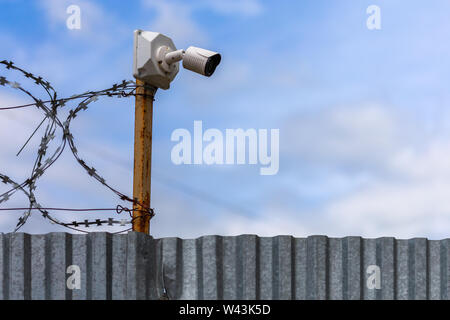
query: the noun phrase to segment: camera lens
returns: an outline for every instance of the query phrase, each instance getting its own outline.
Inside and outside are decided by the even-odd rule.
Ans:
[[[221,60],[221,56],[220,54],[216,54],[210,57],[209,57],[205,65],[205,73],[204,71],[205,76],[211,76],[214,72],[216,68],[219,64]]]

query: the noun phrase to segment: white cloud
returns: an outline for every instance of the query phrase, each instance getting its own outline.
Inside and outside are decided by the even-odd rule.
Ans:
[[[44,27],[49,29],[51,35],[36,42],[24,42],[20,37],[4,34],[0,35],[0,39],[9,43],[4,58],[12,59],[15,63],[28,71],[41,75],[52,84],[60,94],[59,88],[74,88],[74,81],[77,82],[78,90],[63,93],[70,95],[84,91],[104,87],[122,79],[131,77],[132,51],[129,46],[129,42],[132,37],[132,29],[124,25],[124,21],[116,16],[114,12],[93,1],[83,0],[39,0],[38,5],[42,12]],[[70,16],[66,12],[67,7],[72,4],[79,5],[81,10],[81,18],[82,22],[80,30],[69,30],[66,25],[66,19]]]
[[[362,105],[354,107],[347,107],[329,108],[310,114],[303,114],[289,121],[287,126],[290,144],[287,148],[301,156],[311,157],[315,160],[326,160],[335,161],[339,158],[343,161],[357,161],[367,157],[371,158],[378,153],[390,152],[395,149],[397,141],[396,136],[396,123],[386,109],[376,105]]]
[[[259,0],[230,0],[226,1],[218,0],[203,0],[199,1],[199,5],[203,6],[208,7],[217,12],[224,14],[240,14],[246,16],[254,16],[259,14],[263,12],[263,7]]]
[[[204,43],[208,41],[208,35],[196,21],[193,15],[196,11],[206,9],[225,15],[233,15],[254,16],[259,14],[263,11],[263,7],[258,0],[230,0],[226,1],[218,0],[207,1],[203,0],[191,1],[187,2],[183,1],[151,0],[143,0],[144,7],[154,9],[157,15],[154,21],[150,23],[149,28],[158,32],[170,35],[176,42],[185,45],[195,43]]]
[[[227,218],[221,217],[212,221],[213,232],[220,234],[235,235],[246,233],[257,234],[261,236],[292,235],[298,237],[305,237],[311,235],[326,235],[331,237],[360,236],[371,238],[390,236],[407,239],[417,237],[426,237],[432,239],[441,239],[449,237],[450,223],[450,182],[422,181],[403,183],[396,181],[380,179],[376,181],[372,181],[360,189],[341,196],[332,198],[322,203],[318,208],[310,209],[288,206],[289,200],[282,197],[272,198],[269,194],[265,199],[278,204],[266,207],[257,217],[247,217],[228,214]]]
[[[413,181],[406,183],[401,183],[394,181],[380,181],[368,186],[357,192],[348,195],[328,205],[325,211],[323,222],[327,233],[342,236],[348,234],[360,235],[368,237],[393,236],[402,238],[421,237],[439,238],[448,237],[448,230],[450,230],[450,182],[420,181]]]
[[[439,138],[430,141],[425,146],[413,148],[414,147],[407,147],[401,150],[390,160],[390,164],[392,172],[396,172],[401,176],[420,181],[423,180],[441,180],[445,181],[450,179],[450,142]]]
[[[308,216],[300,215],[295,218],[296,223],[315,233],[327,234],[331,236],[360,235],[367,237],[392,236],[404,238],[423,236],[434,238],[447,237],[450,226],[450,142],[444,138],[423,135],[424,129],[409,117],[380,105],[368,104],[355,107],[347,107],[321,110],[311,115],[297,117],[289,122],[286,154],[297,159],[296,168],[307,162],[314,178],[327,171],[330,178],[339,173],[341,178],[350,182],[340,184],[344,189],[334,190],[334,194],[327,194],[320,205]],[[358,182],[357,189],[352,183],[360,178],[362,173],[366,177]],[[322,190],[329,189],[326,178],[322,183]],[[283,215],[284,208],[278,213]]]
[[[229,59],[222,62],[220,70],[216,70],[213,81],[210,78],[202,77],[197,74],[183,70],[181,75],[184,79],[185,85],[188,89],[186,92],[188,96],[186,100],[193,109],[197,107],[210,109],[212,105],[222,102],[217,97],[228,97],[230,92],[239,92],[239,90],[248,86],[252,76],[252,69],[250,65],[242,61],[235,59]],[[219,112],[230,112],[231,106],[230,108],[225,110],[215,110],[216,114]],[[238,113],[242,115],[244,111],[239,107]],[[248,112],[253,112],[253,108],[250,107]]]
[[[121,40],[130,35],[119,19],[116,18],[113,13],[106,10],[101,6],[93,1],[83,0],[40,0],[39,4],[46,14],[49,24],[53,31],[61,31],[63,36],[62,40],[67,41],[74,41],[77,39],[82,39],[96,47],[105,49],[109,48]],[[70,15],[66,10],[71,5],[76,5],[80,7],[81,27],[80,29],[69,30],[65,24]]]
[[[178,2],[159,0],[148,0],[144,2],[144,7],[156,10],[156,19],[149,24],[149,29],[166,34],[170,35],[178,45],[181,43],[193,42],[200,43],[206,41],[207,37],[206,33],[199,27],[192,16],[193,9],[192,6],[185,2]]]
[[[45,11],[49,21],[53,27],[66,28],[66,22],[69,15],[67,12],[67,8],[71,5],[76,5],[80,7],[80,11],[82,19],[81,29],[80,30],[92,32],[96,29],[93,27],[101,21],[105,19],[106,15],[102,8],[96,4],[92,2],[83,0],[40,0],[40,4]]]
[[[304,223],[297,212],[295,213],[284,208],[280,211],[267,211],[263,213],[256,218],[239,216],[230,214],[215,223],[220,227],[218,234],[229,235],[254,234],[260,236],[290,235],[298,237],[303,237],[311,235],[314,233],[309,223]]]

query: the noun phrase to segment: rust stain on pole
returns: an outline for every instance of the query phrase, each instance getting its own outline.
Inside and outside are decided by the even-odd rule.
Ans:
[[[150,216],[144,211],[135,211],[150,208],[151,190],[151,164],[152,142],[152,128],[153,106],[153,97],[156,90],[150,88],[138,87],[136,90],[135,115],[135,135],[134,158],[133,199],[138,202],[134,204],[133,219],[133,231],[142,232],[149,234]],[[137,84],[141,86],[145,83],[137,79]]]

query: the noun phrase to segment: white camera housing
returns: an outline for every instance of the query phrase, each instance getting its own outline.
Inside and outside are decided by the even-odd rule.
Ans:
[[[217,66],[221,62],[221,57],[219,53],[196,47],[190,47],[186,50],[177,50],[172,40],[166,36],[155,32],[139,30],[134,30],[134,47],[133,76],[137,79],[141,80],[155,87],[163,89],[169,89],[171,83],[179,71],[179,61],[183,60],[183,66],[184,68],[209,77],[213,74]]]
[[[214,72],[217,66],[221,60],[221,56],[219,53],[204,49],[196,47],[190,46],[185,52],[183,59],[183,66],[184,68],[206,76],[211,76]]]
[[[135,30],[134,33],[134,52],[133,75],[136,78],[156,87],[163,89],[167,89],[170,87],[170,83],[175,77],[179,70],[179,65],[175,63],[165,68],[159,65],[163,63],[163,60],[164,55],[171,51],[175,51],[176,47],[171,39],[159,33],[149,31]]]

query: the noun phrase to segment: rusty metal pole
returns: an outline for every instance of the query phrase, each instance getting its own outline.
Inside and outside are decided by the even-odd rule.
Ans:
[[[137,80],[137,85],[140,86],[136,89],[135,112],[135,134],[134,159],[133,197],[135,201],[133,215],[133,231],[141,232],[149,234],[150,221],[150,217],[145,211],[150,208],[151,190],[151,166],[152,144],[152,129],[153,107],[153,98],[156,90],[151,87],[141,87],[146,84],[143,81]]]

